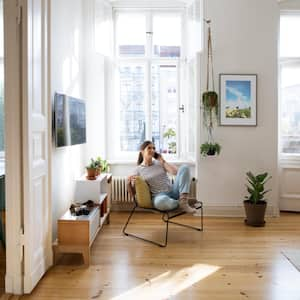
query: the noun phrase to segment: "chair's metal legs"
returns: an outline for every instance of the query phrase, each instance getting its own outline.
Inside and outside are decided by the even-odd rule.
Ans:
[[[166,224],[165,235],[165,239],[163,243],[160,243],[152,240],[146,239],[140,236],[132,234],[133,233],[126,232],[127,225],[128,225],[131,218],[134,213],[137,206],[135,205],[131,212],[123,229],[123,233],[127,236],[131,236],[142,240],[156,245],[162,247],[166,247],[167,243],[168,235],[168,221]]]
[[[198,227],[190,225],[180,223],[172,221],[169,221],[172,219],[178,216],[185,214],[185,212],[181,212],[171,216],[169,216],[169,213],[164,214],[167,215],[168,218],[167,219],[163,218],[163,221],[166,222],[170,223],[184,227],[189,228],[200,231],[203,231],[203,203],[199,201],[199,205],[196,208],[197,212],[200,208],[201,213],[200,217],[201,227]]]
[[[197,227],[172,221],[169,221],[172,219],[181,215],[182,215],[186,213],[183,211],[173,214],[175,215],[170,215],[170,212],[165,212],[159,211],[164,214],[162,216],[162,220],[166,223],[165,234],[165,239],[163,243],[160,243],[152,240],[146,239],[140,236],[138,236],[128,232],[126,232],[127,226],[129,223],[131,218],[135,211],[137,207],[136,203],[130,214],[125,225],[122,230],[125,235],[134,237],[142,240],[156,245],[162,247],[166,247],[166,246],[168,242],[168,229],[169,223],[189,228],[200,231],[203,231],[203,204],[201,201],[198,207],[196,207],[196,210],[201,210],[201,227]],[[156,209],[151,209],[154,210]]]

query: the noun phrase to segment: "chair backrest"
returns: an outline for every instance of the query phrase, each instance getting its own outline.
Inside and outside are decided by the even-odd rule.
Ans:
[[[138,176],[137,177],[135,182],[136,198],[137,204],[139,207],[146,208],[153,208],[151,197],[151,194],[148,185],[142,177]]]

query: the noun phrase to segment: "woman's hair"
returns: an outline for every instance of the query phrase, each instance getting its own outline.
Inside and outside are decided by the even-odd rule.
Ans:
[[[140,147],[140,151],[138,156],[137,165],[140,165],[143,161],[143,156],[141,151],[143,151],[148,145],[153,144],[152,142],[148,140],[149,141],[144,141],[141,145]]]

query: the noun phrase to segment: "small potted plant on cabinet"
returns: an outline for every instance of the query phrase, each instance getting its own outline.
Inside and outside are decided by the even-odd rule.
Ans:
[[[246,173],[249,185],[246,185],[249,194],[245,197],[244,204],[246,216],[245,223],[247,225],[260,227],[265,225],[265,220],[264,220],[267,203],[264,197],[266,193],[271,190],[265,190],[264,184],[272,177],[266,172],[261,174],[255,175],[250,171]]]
[[[97,164],[96,164],[94,159],[92,157],[91,160],[89,164],[89,165],[86,166],[87,174],[87,179],[91,180],[95,180],[97,175]]]
[[[108,164],[107,160],[103,159],[99,156],[98,156],[95,161],[99,169],[99,175],[101,171],[104,172],[108,172],[109,165]]]

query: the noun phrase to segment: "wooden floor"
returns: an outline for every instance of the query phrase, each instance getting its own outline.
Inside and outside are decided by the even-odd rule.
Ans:
[[[32,299],[44,300],[109,299],[115,300],[132,299],[149,299],[153,300],[170,299],[233,300],[237,299],[274,300],[300,300],[300,273],[287,259],[281,252],[290,249],[300,249],[300,214],[290,213],[283,213],[280,218],[273,218],[267,219],[266,227],[256,228],[245,226],[241,218],[204,218],[204,232],[199,232],[173,225],[170,226],[169,243],[166,248],[161,248],[130,237],[122,236],[121,230],[129,213],[112,213],[110,225],[105,226],[96,239],[91,251],[91,264],[89,268],[83,268],[79,265],[73,265],[80,263],[81,259],[74,256],[67,255],[54,267],[46,274],[32,294],[19,297],[23,300]],[[139,213],[134,220],[131,230],[145,234],[149,237],[160,238],[161,228],[159,215]],[[199,218],[191,216],[183,220],[194,223],[199,222]]]

